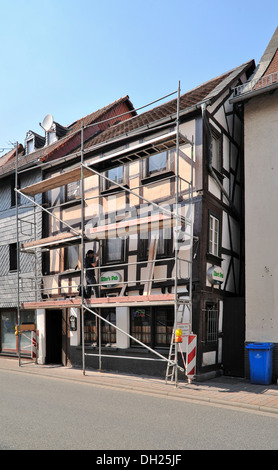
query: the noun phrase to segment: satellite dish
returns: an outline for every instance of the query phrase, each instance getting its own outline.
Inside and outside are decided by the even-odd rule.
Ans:
[[[54,121],[53,116],[51,114],[47,114],[44,119],[42,125],[43,129],[47,132],[49,132],[50,131]]]

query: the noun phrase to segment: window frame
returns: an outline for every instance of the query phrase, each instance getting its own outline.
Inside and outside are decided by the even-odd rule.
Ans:
[[[12,243],[10,244],[9,245],[9,272],[17,272],[18,270],[17,250],[17,243]]]
[[[116,345],[117,337],[117,329],[103,320],[97,318],[93,313],[86,310],[84,320],[84,341],[87,347],[91,343],[92,347],[99,343],[99,320],[101,323],[101,345],[107,347],[107,345]],[[105,318],[111,323],[116,325],[116,315],[117,315],[115,306],[110,308],[102,308],[100,314],[104,318]]]
[[[205,344],[208,345],[213,345],[218,342],[219,332],[219,302],[217,301],[206,301],[205,306]]]
[[[163,151],[158,153],[150,156],[147,159],[146,157],[145,166],[145,177],[149,176],[153,176],[155,174],[160,173],[167,170],[169,165],[169,154],[167,150],[165,150]],[[166,160],[165,165],[164,167],[156,168],[152,170],[150,170],[150,160],[154,158],[156,158],[162,155],[165,154]]]
[[[223,166],[223,138],[220,132],[218,132],[215,128],[211,128],[211,160],[212,166],[220,175],[222,174]],[[215,154],[215,150],[217,150],[217,154]]]
[[[78,245],[70,245],[64,247],[64,271],[71,271],[77,269],[78,269],[79,265],[80,253],[80,246]],[[77,261],[74,267],[69,267],[69,262],[70,258],[69,254],[69,250],[77,250],[78,254]]]
[[[173,249],[173,230],[168,228],[163,229],[163,228],[159,230],[159,238],[158,236],[159,243],[162,239],[164,243],[164,247],[163,252],[159,252],[159,248],[158,246],[157,256],[156,254],[157,259],[161,259],[170,257],[172,253]],[[144,238],[140,237],[139,240],[139,258],[142,260],[147,260],[148,258],[148,252],[153,232],[149,231],[148,234],[148,238]],[[169,230],[170,237],[165,237],[160,233],[164,231],[164,230],[168,231]]]
[[[149,346],[153,349],[166,349],[170,347],[171,340],[174,323],[174,310],[172,306],[139,307],[138,306],[130,308],[130,334],[137,339],[145,344]],[[133,324],[134,318],[135,310],[145,310],[144,314],[149,317],[148,325],[135,325]],[[164,313],[169,320],[170,325],[166,320],[166,324],[162,326],[167,329],[164,331],[158,331],[158,318],[161,313]],[[132,348],[139,347],[143,347],[134,340],[131,339],[130,346]],[[162,340],[164,335],[164,341],[159,341],[159,339]],[[139,330],[140,326],[141,326],[142,330]]]
[[[80,201],[81,197],[81,182],[79,179],[78,181],[74,181],[65,185],[64,188],[64,202],[67,203],[73,203],[77,201]],[[71,184],[73,186],[72,195],[74,192],[74,184],[76,187],[77,190],[78,188],[78,195],[75,197],[69,197],[69,188]]]
[[[143,179],[147,178],[151,178],[164,173],[170,170],[171,162],[171,152],[176,150],[174,148],[173,149],[165,150],[145,158],[143,164]],[[155,170],[150,171],[150,159],[153,158],[158,157],[165,153],[166,155],[166,163],[165,167],[161,168],[153,169]]]
[[[124,185],[126,181],[125,173],[125,169],[123,165],[116,167],[106,171],[105,174],[106,177],[114,181],[112,182],[111,182],[105,179],[104,180],[103,184],[104,188],[105,191],[115,187],[120,189],[118,185],[119,184]],[[109,176],[109,172],[111,171],[120,170],[118,169],[122,169],[122,175],[120,179],[114,179]]]
[[[102,254],[103,265],[111,265],[120,263],[124,262],[125,254],[125,248],[126,238],[118,237],[116,238],[109,238],[103,241],[103,256]],[[109,259],[108,252],[108,247],[109,241],[114,240],[118,240],[116,239],[120,239],[122,243],[121,244],[121,253],[120,258],[114,259],[113,260]]]
[[[208,220],[208,246],[207,244],[208,255],[213,256],[219,258],[220,256],[221,236],[221,221],[220,217],[213,213],[209,211]],[[215,232],[216,233],[217,233],[217,252],[216,254],[213,248],[215,245]],[[215,221],[219,222],[218,223],[218,231],[216,232],[215,230]],[[213,226],[211,230],[211,227],[211,221],[214,221]],[[212,246],[212,252],[211,250],[210,246],[211,248]],[[212,239],[211,237],[212,234]]]
[[[26,140],[26,154],[30,154],[34,152],[35,150],[35,137],[32,137]],[[30,147],[31,145],[31,149]]]

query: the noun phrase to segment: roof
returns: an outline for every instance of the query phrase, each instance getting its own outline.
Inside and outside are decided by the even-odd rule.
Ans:
[[[258,65],[255,70],[250,80],[257,79],[261,78],[261,77],[278,70],[277,66],[277,62],[278,36],[278,27],[277,27],[261,58]]]
[[[244,101],[256,95],[272,91],[278,88],[278,27],[277,27],[257,66],[254,71],[254,72],[246,84],[241,85],[234,90],[234,96],[231,102],[235,102]]]
[[[85,150],[98,145],[112,140],[122,135],[125,135],[141,128],[147,127],[156,122],[166,118],[172,119],[175,123],[177,108],[177,97],[168,102],[129,119],[119,124],[88,140],[84,146]],[[255,65],[252,60],[246,63],[204,83],[186,93],[181,95],[180,100],[180,111],[183,113],[196,110],[201,103],[205,101],[213,102],[227,89],[235,84],[238,77],[246,70]]]
[[[97,125],[101,119],[109,113],[113,111],[114,108],[118,108],[122,104],[126,104],[132,114],[136,114],[136,113],[128,95],[125,96],[94,112],[70,124],[66,129],[66,135],[57,141],[45,147],[43,147],[29,154],[25,154],[22,145],[20,144],[18,163],[19,168],[32,163],[42,161],[46,158],[50,158],[56,151],[62,149],[71,141],[73,142],[78,134],[78,144],[75,144],[75,148],[79,146],[80,140],[80,130],[83,122],[85,127],[95,123],[96,123],[96,128],[92,128],[91,136],[94,133],[99,133],[101,129]],[[0,176],[9,173],[15,169],[15,161],[16,149],[14,149],[1,157],[0,158]],[[74,142],[73,147],[74,149]]]
[[[92,147],[101,146],[120,137],[124,137],[141,129],[148,128],[160,121],[164,119],[175,122],[177,109],[177,98],[173,99],[150,110],[139,114],[136,113],[128,95],[125,96],[85,117],[74,122],[68,126],[68,131],[65,137],[54,143],[48,146],[26,155],[22,152],[19,156],[18,164],[19,168],[25,165],[40,161],[51,160],[51,155],[58,149],[62,149],[70,139],[76,138],[76,147],[72,146],[71,151],[64,152],[63,156],[68,155],[74,148],[76,153],[80,148],[80,132],[82,120],[85,126],[96,123],[95,133],[92,132],[90,137],[84,142],[84,150],[90,152]],[[244,71],[249,70],[254,67],[254,62],[250,61],[210,80],[181,95],[180,100],[180,112],[183,114],[197,110],[199,105],[205,101],[213,102],[226,90],[235,85],[238,79]],[[130,110],[133,116],[117,124],[105,129],[100,132],[97,126],[101,121],[102,117],[121,103],[125,103]],[[15,165],[14,159],[1,166],[1,157],[0,159],[0,176],[8,173],[14,171]]]

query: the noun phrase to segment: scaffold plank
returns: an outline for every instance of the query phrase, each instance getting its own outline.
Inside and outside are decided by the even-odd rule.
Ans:
[[[137,146],[120,151],[106,157],[99,158],[89,164],[90,168],[99,172],[108,170],[120,165],[126,164],[140,159],[145,158],[168,149],[175,148],[177,135],[175,131],[154,138],[149,141],[139,144]],[[60,187],[72,182],[81,180],[81,166],[68,170],[44,180],[33,184],[21,189],[21,193],[31,196]],[[189,142],[187,138],[181,134],[179,134],[179,139],[180,145],[188,144]],[[86,178],[92,176],[94,172],[84,168],[83,177]]]
[[[165,304],[174,304],[175,300],[174,294],[155,294],[151,295],[147,295],[143,296],[139,295],[121,296],[96,298],[86,299],[86,305],[92,307],[104,308],[108,306],[119,306],[119,304],[123,304],[126,306],[131,306],[153,304],[161,305]],[[57,308],[82,307],[82,302],[80,296],[75,298],[67,299],[63,298],[59,299],[47,299],[42,301],[36,302],[23,302],[21,305],[23,309],[37,309],[41,308],[46,309]]]
[[[94,241],[126,236],[127,236],[141,233],[159,231],[157,230],[171,228],[174,224],[174,217],[160,213],[145,217],[129,219],[125,219],[121,222],[111,223],[90,228],[91,227],[86,227],[85,241]],[[22,249],[27,251],[36,248],[41,248],[56,249],[64,245],[81,243],[81,235],[79,236],[66,232],[64,232],[53,236],[28,242],[22,244]]]

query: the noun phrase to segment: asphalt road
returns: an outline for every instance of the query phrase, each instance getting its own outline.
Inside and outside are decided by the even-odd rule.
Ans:
[[[104,388],[90,384],[75,382],[54,378],[0,370],[0,450],[148,450],[152,451],[167,450],[179,451],[189,450],[278,450],[278,417],[253,413],[235,409],[185,402],[181,400]]]

